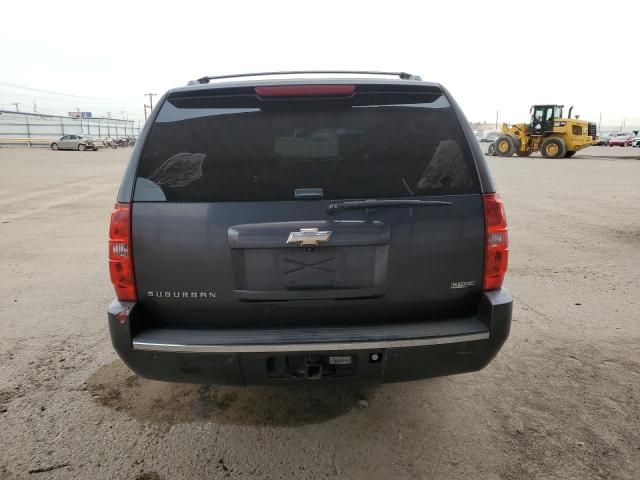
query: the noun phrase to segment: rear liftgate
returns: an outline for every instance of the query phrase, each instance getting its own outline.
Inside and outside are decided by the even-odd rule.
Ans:
[[[254,368],[242,368],[243,374],[272,379],[368,378],[381,376],[384,364],[396,347],[436,345],[489,338],[486,325],[466,319],[477,305],[482,288],[484,226],[482,218],[483,207],[468,145],[446,99],[436,87],[359,85],[328,85],[265,85],[241,96],[248,104],[224,106],[238,110],[230,113],[215,102],[240,101],[219,92],[188,92],[193,98],[170,98],[162,108],[141,163],[133,212],[136,277],[139,292],[180,292],[179,296],[144,296],[138,300],[146,316],[154,320],[134,337],[133,349],[238,354]],[[185,152],[199,152],[197,158],[189,158],[194,179],[184,184],[166,176],[166,163]],[[460,329],[451,322],[436,322],[442,312],[460,318]],[[214,296],[192,296],[203,290],[215,290]],[[189,137],[179,134],[184,127],[195,133]]]

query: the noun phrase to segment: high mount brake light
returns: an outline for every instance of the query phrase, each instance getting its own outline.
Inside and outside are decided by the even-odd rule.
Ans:
[[[355,85],[328,84],[330,85],[289,85],[273,86],[255,87],[256,94],[261,97],[285,97],[308,96],[348,96],[352,95],[355,89]]]
[[[114,287],[118,300],[123,301],[136,301],[137,297],[133,265],[131,243],[131,204],[125,203],[117,203],[112,212],[109,233],[109,269],[111,281]]]
[[[497,193],[487,194],[483,195],[485,220],[485,253],[483,287],[483,291],[501,289],[506,272],[508,263],[508,234],[506,218],[503,201]]]

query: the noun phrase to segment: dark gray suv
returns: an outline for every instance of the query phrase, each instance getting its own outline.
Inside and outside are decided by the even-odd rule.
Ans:
[[[495,189],[482,151],[458,105],[442,86],[405,73],[348,72],[289,72],[285,75],[257,74],[203,78],[167,92],[146,124],[127,168],[111,219],[109,249],[110,276],[118,298],[107,309],[112,344],[125,363],[140,376],[159,380],[227,384],[280,384],[302,382],[404,381],[479,370],[491,362],[509,335],[513,299],[502,286],[508,259],[508,238],[503,204]]]

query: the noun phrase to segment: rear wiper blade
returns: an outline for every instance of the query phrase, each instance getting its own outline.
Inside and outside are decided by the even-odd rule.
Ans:
[[[443,201],[438,201],[411,199],[372,199],[368,200],[344,201],[331,204],[327,207],[327,211],[330,213],[341,210],[358,209],[370,209],[394,207],[436,207],[451,206],[453,202]]]

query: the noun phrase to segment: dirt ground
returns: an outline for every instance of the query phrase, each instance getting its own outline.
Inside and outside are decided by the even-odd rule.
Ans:
[[[355,388],[226,388],[159,383],[136,378],[118,361],[108,338],[105,308],[113,295],[106,268],[108,218],[130,149],[89,152],[0,149],[0,479],[173,479],[218,478],[295,479],[343,478],[352,479],[452,478],[507,479],[640,479],[640,160],[595,158],[582,155],[561,161],[538,158],[489,158],[497,184],[507,206],[512,249],[507,284],[515,300],[512,335],[495,361],[478,373],[411,383]],[[617,149],[615,155],[636,155],[637,149]]]

